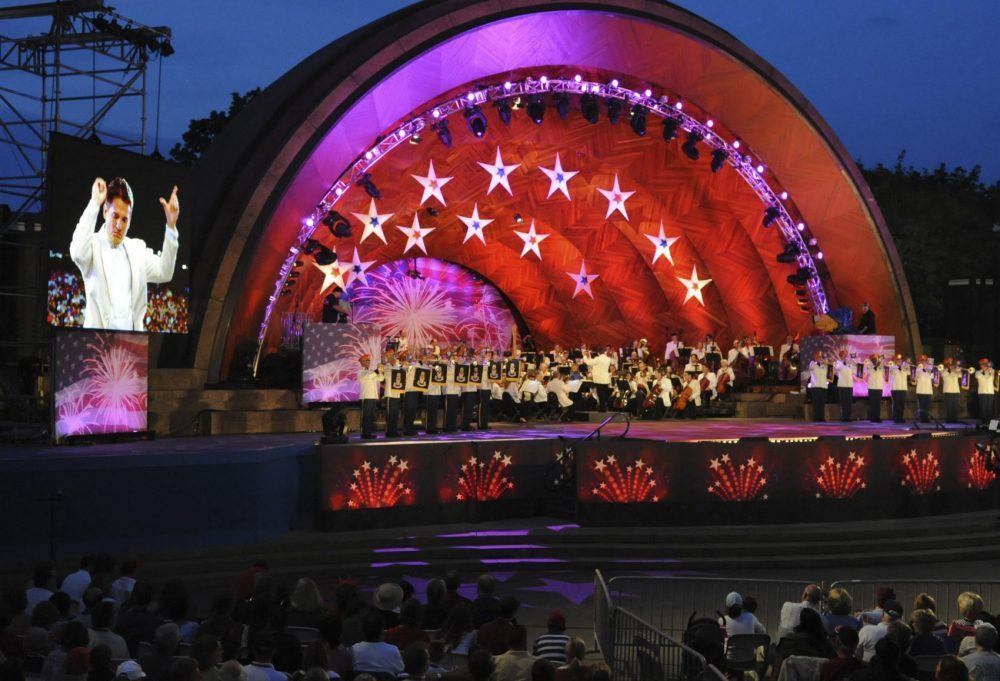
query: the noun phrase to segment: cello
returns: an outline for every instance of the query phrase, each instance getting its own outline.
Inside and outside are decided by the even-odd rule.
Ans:
[[[676,412],[683,412],[687,407],[693,395],[693,389],[689,386],[685,386],[677,399],[672,403],[672,409]]]

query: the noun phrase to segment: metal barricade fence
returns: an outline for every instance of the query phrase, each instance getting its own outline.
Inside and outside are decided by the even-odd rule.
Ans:
[[[744,597],[753,596],[758,605],[755,615],[773,637],[777,634],[781,607],[784,602],[800,602],[804,587],[810,582],[752,579],[673,577],[668,578],[656,577],[625,576],[613,578],[607,582],[612,604],[625,608],[658,630],[680,641],[692,613],[697,611],[697,617],[714,617],[725,610],[725,598],[729,592],[736,591]]]
[[[614,606],[606,583],[600,570],[594,570],[594,609],[593,618],[594,636],[597,649],[607,662],[613,658],[613,616]]]
[[[852,598],[854,611],[867,611],[876,607],[876,597],[878,586],[888,586],[892,588],[904,611],[904,621],[908,621],[916,596],[922,593],[927,593],[935,599],[937,606],[937,618],[947,623],[961,617],[958,608],[957,597],[964,592],[975,592],[983,598],[986,610],[992,613],[1000,608],[1000,582],[994,581],[901,580],[896,578],[885,580],[844,580],[831,583],[830,588],[838,587],[846,589]]]
[[[613,614],[613,635],[612,654],[610,665],[615,681],[699,681],[710,678],[714,681],[715,677],[705,675],[707,667],[704,657],[692,649],[669,637],[649,623],[623,608],[615,607]]]

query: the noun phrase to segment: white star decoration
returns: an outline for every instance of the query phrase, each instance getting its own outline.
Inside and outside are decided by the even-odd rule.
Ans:
[[[692,270],[691,279],[681,277],[677,277],[684,285],[687,289],[685,298],[683,302],[685,304],[692,298],[696,298],[704,307],[704,302],[702,294],[704,286],[711,282],[713,279],[699,279],[697,273],[696,266],[692,265]]]
[[[653,265],[662,254],[673,266],[674,262],[670,249],[673,244],[679,240],[679,237],[665,237],[664,228],[662,221],[660,221],[659,235],[644,235],[656,248],[652,261]]]
[[[557,189],[563,193],[567,199],[571,199],[567,184],[570,179],[580,172],[578,171],[564,171],[561,166],[560,156],[557,152],[555,166],[551,169],[540,167],[539,168],[550,180],[550,187],[546,198],[549,198]]]
[[[515,230],[514,233],[522,239],[524,244],[520,257],[524,257],[529,251],[533,251],[541,261],[542,257],[539,248],[540,243],[550,235],[549,233],[541,234],[537,234],[534,220],[533,219],[527,232],[522,232]]]
[[[613,212],[618,211],[628,220],[628,215],[626,211],[625,204],[626,200],[632,196],[635,192],[634,191],[624,192],[620,189],[618,175],[615,174],[613,186],[611,190],[607,190],[598,188],[598,192],[605,196],[609,203],[606,215],[606,219],[610,217]]]
[[[436,198],[444,207],[446,203],[441,190],[443,186],[453,179],[453,177],[437,177],[434,170],[433,161],[429,161],[429,168],[427,176],[412,175],[412,177],[422,185],[424,190],[420,203],[421,207],[430,197]]]
[[[400,231],[407,236],[407,243],[404,249],[403,254],[407,253],[413,246],[417,246],[426,256],[427,252],[423,238],[436,228],[421,228],[418,213],[414,213],[412,225],[410,227],[396,226]]]
[[[342,269],[338,261],[327,265],[321,265],[313,263],[324,275],[324,280],[320,290],[320,294],[324,293],[331,285],[336,285],[343,289],[347,287],[343,276],[350,271]]]
[[[359,242],[364,242],[368,236],[374,233],[383,243],[387,243],[386,238],[383,231],[383,227],[387,220],[392,217],[395,213],[378,214],[374,198],[372,199],[370,205],[368,213],[352,213],[356,218],[364,224],[364,231]]]
[[[355,246],[351,266],[351,283],[355,280],[360,280],[364,285],[368,285],[366,274],[367,270],[374,264],[374,261],[361,261],[358,250]]]
[[[512,190],[509,183],[509,173],[521,166],[520,164],[504,165],[501,155],[500,146],[497,147],[496,159],[493,165],[481,162],[477,163],[491,175],[490,185],[486,193],[488,196],[497,185],[502,185],[507,192],[512,196]]]
[[[478,214],[478,205],[474,203],[474,209],[471,217],[458,216],[461,221],[467,226],[467,232],[463,241],[464,244],[473,236],[478,237],[481,242],[485,245],[486,243],[483,231],[486,226],[493,222],[493,219],[481,219]]]
[[[579,273],[569,272],[565,273],[573,279],[576,284],[575,290],[572,296],[574,300],[581,290],[585,291],[593,300],[593,294],[591,288],[593,281],[597,279],[599,275],[591,273],[587,273],[585,266],[585,262],[581,260],[581,265]]]

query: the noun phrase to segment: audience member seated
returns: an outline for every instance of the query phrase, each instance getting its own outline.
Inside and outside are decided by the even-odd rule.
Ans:
[[[188,590],[184,582],[179,579],[171,579],[166,582],[161,591],[159,601],[159,613],[165,622],[174,622],[178,627],[182,642],[189,645],[193,643],[198,627],[198,623],[192,619],[193,610]]]
[[[196,660],[202,681],[218,681],[219,666],[223,660],[223,649],[218,637],[211,635],[199,635],[196,639],[191,651],[191,656]]]
[[[485,624],[478,629],[477,643],[485,648],[495,655],[499,655],[508,650],[511,632],[516,623],[515,616],[519,606],[518,600],[511,596],[505,596],[500,601],[497,619]]]
[[[1000,677],[1000,655],[996,651],[998,640],[998,632],[992,624],[982,623],[975,628],[974,640],[975,644],[974,651],[961,658],[974,681],[997,681]]]
[[[915,634],[911,637],[909,653],[913,656],[940,655],[947,653],[945,641],[934,633],[938,620],[933,611],[925,609],[916,609],[911,614],[911,626]]]
[[[468,599],[460,594],[461,581],[459,573],[454,570],[449,570],[445,575],[444,579],[446,591],[442,601],[449,610],[458,603],[463,602],[467,604],[472,602]]]
[[[115,678],[119,681],[138,681],[146,677],[145,673],[137,662],[133,660],[127,660],[120,663],[116,669],[115,674]]]
[[[100,587],[93,584],[85,590],[83,595],[81,608],[73,620],[83,623],[88,628],[92,626],[92,615],[93,611],[104,599],[104,592]]]
[[[402,674],[397,677],[400,681],[423,681],[428,670],[429,666],[429,657],[426,642],[418,641],[412,643],[406,647],[402,654],[404,668]]]
[[[936,668],[934,677],[935,681],[972,681],[967,667],[961,659],[953,655],[946,655],[939,660]]]
[[[331,668],[327,648],[326,642],[320,639],[305,646],[302,656],[302,661],[301,668],[308,671],[318,668],[324,671],[325,680],[341,678],[340,674]],[[350,661],[348,657],[348,671]]]
[[[930,594],[923,592],[915,597],[913,610],[925,610],[931,613],[934,617],[935,621],[932,633],[943,641],[947,640],[947,629],[948,625],[938,618],[937,614],[938,612],[936,601]]]
[[[163,623],[161,618],[150,610],[154,595],[153,585],[149,582],[144,580],[139,580],[134,587],[130,599],[118,615],[115,630],[120,635],[124,638],[132,657],[137,656],[137,646],[140,641],[152,642],[157,628]]]
[[[197,630],[195,641],[203,637],[215,637],[221,645],[223,659],[229,659],[239,656],[243,642],[243,636],[247,625],[236,621],[233,616],[233,598],[227,594],[220,594],[213,599],[211,612],[210,616],[201,622]],[[139,582],[136,587],[137,591],[143,583]]]
[[[24,613],[30,616],[37,605],[42,602],[49,600],[53,594],[53,572],[51,564],[47,563],[40,563],[35,566],[32,579],[32,586],[25,590],[26,605],[25,603]]]
[[[555,673],[556,667],[550,660],[542,659],[536,659],[531,669],[530,681],[555,681]]]
[[[290,678],[303,670],[303,648],[299,639],[293,634],[286,632],[278,632],[275,636],[275,651],[272,663],[275,669],[283,673]]]
[[[494,594],[497,583],[496,578],[489,574],[482,574],[477,581],[477,597],[471,604],[473,623],[476,628],[480,628],[484,624],[492,621],[498,616],[499,600]]]
[[[345,581],[338,584],[336,590],[336,613],[341,625],[340,638],[341,644],[348,648],[354,644],[362,640],[363,636],[362,632],[363,618],[367,608],[366,604],[361,597],[357,584],[350,581]]]
[[[228,660],[219,668],[219,681],[247,681],[247,676],[244,667],[237,660]]]
[[[91,620],[92,624],[89,630],[89,643],[88,647],[92,649],[99,645],[106,645],[110,648],[112,658],[122,660],[127,659],[131,656],[125,638],[111,631],[111,626],[114,619],[114,604],[104,600],[93,609]]]
[[[420,627],[425,630],[435,631],[441,628],[448,613],[448,608],[444,601],[445,591],[445,582],[441,579],[435,578],[428,581],[426,588],[426,603],[424,607]]]
[[[83,556],[80,561],[79,568],[65,577],[60,585],[60,591],[67,594],[72,602],[77,608],[81,607],[83,594],[86,589],[91,585],[92,579],[90,568],[92,561],[92,556]]]
[[[233,584],[233,599],[238,602],[251,599],[255,594],[257,575],[268,572],[269,568],[267,561],[263,560],[257,560],[250,566],[239,573],[235,578]]]
[[[567,647],[571,638],[565,634],[566,625],[564,613],[557,611],[551,611],[547,619],[547,632],[537,637],[532,645],[532,654],[539,658],[549,660],[555,665],[565,664],[567,660]]]
[[[251,645],[252,657],[252,662],[244,667],[246,673],[247,681],[287,681],[287,677],[273,666],[273,661],[277,645],[274,634],[270,631],[260,631]]]
[[[52,650],[51,640],[49,632],[42,628],[33,626],[26,631],[22,640],[24,673],[38,676],[40,675],[46,658]]]
[[[798,625],[801,611],[806,608],[813,610],[818,614],[823,596],[822,589],[813,583],[805,587],[799,602],[784,602],[780,612],[778,634],[779,640],[791,634],[796,626]]]
[[[449,665],[445,664],[445,656],[446,650],[444,641],[440,639],[432,639],[428,645],[428,657],[429,661],[427,675],[428,679],[436,680],[453,668]]]
[[[172,658],[180,644],[180,632],[178,627],[175,623],[169,622],[160,625],[155,631],[152,643],[152,650],[140,655],[138,661],[149,681],[166,681],[169,671]]]
[[[888,624],[902,617],[903,611],[901,604],[895,600],[888,600],[882,603],[882,621],[877,624],[868,624],[862,627],[859,632],[859,651],[862,658],[865,662],[870,662],[875,653],[876,644],[886,635]],[[898,657],[900,653],[897,648],[894,654]]]
[[[293,591],[289,608],[285,620],[285,626],[294,627],[305,627],[316,628],[319,622],[324,616],[323,600],[319,588],[311,578],[301,578],[297,582]]]
[[[441,677],[441,681],[494,681],[493,674],[495,667],[493,656],[485,648],[477,647],[469,653],[467,670],[455,670],[447,672]]]
[[[66,624],[62,631],[56,647],[46,656],[42,669],[42,678],[46,681],[63,681],[67,674],[67,666],[70,651],[81,649],[85,650],[89,642],[89,634],[86,626],[79,622],[74,621]]]
[[[342,677],[346,677],[350,671],[351,667],[350,651],[341,641],[341,619],[336,616],[328,616],[321,621],[318,627],[321,639],[324,645],[328,669]]]
[[[197,663],[194,659],[186,657],[175,657],[172,662],[167,677],[168,681],[199,681],[200,677]]]
[[[527,630],[523,625],[511,624],[507,648],[505,652],[495,657],[495,681],[531,681],[532,667],[538,658],[530,654],[527,650]]]
[[[100,644],[91,648],[90,653],[90,669],[87,677],[88,681],[113,681],[116,675],[112,665],[112,650],[108,645]]]
[[[885,638],[892,642],[900,651],[898,666],[900,673],[910,677],[917,678],[920,674],[919,668],[915,659],[908,653],[912,636],[912,631],[910,627],[900,620],[896,620],[889,623],[886,629]],[[870,664],[875,664],[874,657]]]
[[[27,612],[27,600],[26,591],[22,588],[11,588],[4,592],[3,599],[4,608],[7,612],[6,618],[10,618],[3,631],[10,636],[15,637],[22,635],[26,629],[30,626],[31,614]],[[19,651],[19,645],[15,649]]]
[[[121,563],[120,568],[120,576],[111,585],[110,593],[119,608],[128,601],[136,583],[135,575],[139,564],[134,560],[126,560]]]
[[[375,674],[389,674],[398,675],[402,672],[404,667],[400,651],[396,646],[386,643],[382,640],[384,633],[384,619],[381,611],[376,608],[368,611],[363,618],[363,641],[354,644],[351,648],[352,665],[354,672],[367,672]],[[393,585],[398,589],[401,597],[401,590],[397,585]]]
[[[879,624],[882,620],[884,603],[889,600],[896,600],[896,596],[892,587],[886,586],[881,586],[876,589],[876,600],[875,607],[871,610],[862,612],[859,616],[859,621],[861,626],[868,624]]]
[[[414,598],[410,598],[401,605],[398,625],[388,630],[385,635],[385,641],[399,648],[400,652],[405,652],[411,644],[419,642],[429,645],[430,639],[428,634],[418,626],[420,620],[422,607],[419,601]]]
[[[863,668],[864,664],[855,655],[858,644],[858,633],[856,629],[849,626],[840,626],[835,632],[832,640],[835,647],[836,657],[822,664],[820,668],[820,681],[842,681],[859,669]]]
[[[956,652],[963,638],[975,635],[975,629],[978,623],[981,622],[980,615],[984,607],[983,599],[978,594],[971,592],[962,592],[957,599],[959,612],[961,617],[951,622],[947,631],[947,643],[950,652]]]
[[[65,663],[63,680],[67,681],[86,681],[90,666],[90,652],[88,648],[84,647],[76,647],[70,649],[67,654]]]
[[[719,624],[724,628],[726,636],[731,636],[745,634],[767,634],[766,629],[753,614],[744,610],[742,596],[736,592],[731,592],[726,597],[726,614],[720,619]]]
[[[899,663],[902,652],[892,641],[883,636],[876,644],[873,652],[871,665],[857,671],[849,677],[851,681],[912,681],[911,677],[907,677],[899,669]],[[886,602],[884,609],[890,607]]]
[[[384,583],[378,587],[374,594],[372,603],[373,607],[381,613],[385,630],[391,629],[399,624],[399,608],[403,601],[403,590],[397,583]]]
[[[566,652],[567,656],[567,662],[556,670],[555,681],[585,681],[592,668],[584,663],[587,651],[586,644],[581,638],[573,637],[567,646]]]
[[[477,630],[473,627],[471,611],[469,604],[459,602],[451,610],[439,633],[445,645],[447,655],[469,655],[472,647],[477,640]]]
[[[836,655],[819,613],[809,608],[802,608],[799,617],[799,622],[794,628],[791,634],[780,639],[775,650],[782,660],[792,655],[815,657],[823,657],[832,660]]]
[[[839,626],[846,626],[856,631],[861,627],[857,617],[853,615],[853,599],[847,590],[836,586],[827,593],[827,612],[823,613],[822,617],[824,625],[828,633],[833,636]]]

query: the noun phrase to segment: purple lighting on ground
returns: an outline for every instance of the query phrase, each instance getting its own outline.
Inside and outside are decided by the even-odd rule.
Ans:
[[[502,537],[525,536],[529,534],[530,530],[526,529],[510,530],[502,531],[498,530],[492,531],[478,531],[462,533],[437,535],[438,538],[465,538],[488,537]]]
[[[398,566],[428,566],[429,563],[422,561],[400,561],[398,562],[389,562],[371,563],[370,567],[374,569]]]
[[[386,548],[379,548],[372,551],[375,553],[404,553],[419,552],[419,549],[414,547],[390,547]]]
[[[471,545],[453,546],[452,549],[461,550],[504,550],[509,549],[516,550],[539,549],[547,549],[547,546],[534,544],[494,544],[490,545]]]
[[[554,532],[559,532],[565,529],[579,529],[581,525],[575,524],[566,524],[562,525],[557,525],[547,526],[547,529]]]
[[[538,563],[542,564],[553,563],[565,563],[565,560],[552,558],[496,558],[492,559],[482,559],[480,563],[487,564],[501,564],[524,563]]]

